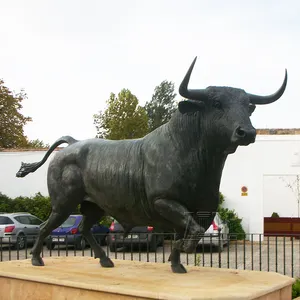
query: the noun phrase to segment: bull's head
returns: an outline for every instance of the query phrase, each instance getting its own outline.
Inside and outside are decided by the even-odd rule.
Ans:
[[[268,96],[261,96],[250,94],[241,89],[226,87],[217,87],[211,86],[204,89],[188,89],[188,85],[193,68],[197,58],[196,57],[190,67],[179,88],[180,95],[188,99],[179,103],[179,112],[185,114],[199,112],[197,115],[201,120],[201,124],[205,123],[205,128],[201,128],[210,132],[208,134],[213,136],[218,140],[218,144],[223,146],[232,153],[240,145],[248,145],[255,142],[256,134],[256,129],[251,125],[250,117],[257,105],[269,104],[277,100],[281,97],[285,90],[287,82],[287,70],[285,70],[285,77],[282,85],[276,93]]]

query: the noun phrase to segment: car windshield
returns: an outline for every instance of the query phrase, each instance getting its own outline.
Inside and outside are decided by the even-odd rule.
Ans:
[[[74,226],[76,221],[76,217],[69,217],[60,227],[64,228],[69,227],[70,227]]]
[[[9,218],[5,216],[0,216],[0,225],[13,224],[13,221]]]

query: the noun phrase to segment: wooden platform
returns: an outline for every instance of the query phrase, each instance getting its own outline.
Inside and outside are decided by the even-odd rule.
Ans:
[[[132,261],[114,260],[115,268],[107,269],[101,268],[97,260],[90,257],[44,257],[45,267],[33,267],[30,260],[0,262],[0,300],[71,300],[78,299],[82,300],[111,299],[166,299],[171,300],[206,299],[231,300],[235,299],[284,300],[291,300],[291,286],[295,279],[275,273],[248,271],[242,271],[204,267],[187,266],[188,274],[172,274],[169,263],[147,263]]]

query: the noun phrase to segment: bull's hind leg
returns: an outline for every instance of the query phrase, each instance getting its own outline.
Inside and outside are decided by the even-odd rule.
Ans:
[[[69,214],[69,212],[54,212],[52,211],[48,219],[46,224],[41,228],[40,233],[30,253],[32,254],[32,265],[37,266],[44,266],[44,264],[43,260],[40,255],[42,250],[43,244],[43,242],[47,236],[51,233],[53,229],[57,228],[60,225],[68,218]]]
[[[57,168],[49,169],[48,177],[49,191],[52,207],[52,211],[46,223],[41,229],[37,239],[31,251],[32,257],[32,265],[37,266],[43,266],[44,263],[41,257],[41,252],[45,238],[56,228],[61,225],[83,200],[85,193],[80,171],[75,165],[69,165],[62,168]]]
[[[114,265],[110,258],[106,254],[105,252],[96,241],[96,240],[92,234],[90,229],[99,219],[105,215],[104,211],[100,207],[93,203],[88,201],[84,201],[81,205],[80,209],[82,214],[83,214],[83,218],[80,224],[79,229],[90,245],[94,252],[95,258],[99,258],[101,266],[107,268],[114,267]]]

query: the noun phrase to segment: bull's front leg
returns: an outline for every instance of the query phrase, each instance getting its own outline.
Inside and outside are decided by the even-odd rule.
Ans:
[[[172,200],[159,199],[154,202],[155,209],[162,217],[168,221],[173,224],[174,228],[180,228],[181,232],[185,232],[185,239],[179,238],[175,243],[169,258],[169,261],[171,261],[171,268],[174,273],[186,273],[187,271],[181,263],[180,259],[180,255],[181,249],[187,253],[192,253],[196,248],[202,235],[203,235],[205,231],[194,219],[185,207],[178,203]]]

